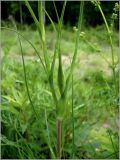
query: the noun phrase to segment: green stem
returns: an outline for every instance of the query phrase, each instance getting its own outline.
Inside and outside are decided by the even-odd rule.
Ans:
[[[61,159],[61,151],[62,153],[61,148],[63,147],[61,147],[62,133],[62,121],[59,119],[57,119],[57,159]]]
[[[72,157],[74,160],[74,151],[75,147],[74,142],[74,110],[73,106],[74,108],[73,99],[73,74],[72,77]]]
[[[111,48],[112,60],[112,70],[113,74],[114,82],[115,87],[116,95],[118,94],[117,87],[116,75],[115,68],[116,64],[115,66],[114,54],[113,45],[112,39],[111,32],[108,25],[107,21],[101,7],[98,2],[97,5],[103,18],[107,31],[109,38]]]

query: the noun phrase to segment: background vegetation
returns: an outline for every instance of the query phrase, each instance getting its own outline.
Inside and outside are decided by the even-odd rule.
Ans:
[[[29,12],[24,4],[24,1],[20,1],[18,2],[14,1],[10,2],[6,1],[2,1],[1,3],[2,7],[1,8],[2,14],[1,16],[2,20],[8,20],[9,15],[13,15],[16,21],[21,23],[28,24],[33,24],[33,22],[32,18],[29,13]],[[86,1],[85,3],[84,12],[84,21],[85,25],[89,27],[90,26],[95,27],[95,26],[103,24],[104,22],[98,9],[93,6],[90,1]],[[65,12],[64,20],[64,24],[67,25],[74,25],[77,23],[78,19],[79,1],[74,2],[72,1],[68,1],[67,4]],[[101,4],[103,11],[105,14],[107,18],[109,23],[110,23],[111,14],[113,13],[113,9],[116,2],[119,2],[117,1],[110,1],[112,2],[106,1],[101,1]],[[57,22],[57,18],[55,12],[53,4],[52,5],[51,1],[45,1],[45,4],[46,10],[50,16],[54,21],[55,22]],[[59,16],[61,13],[63,3],[63,1],[57,1],[59,2],[55,2],[58,12]],[[37,15],[37,2],[30,2],[31,5],[36,15]],[[119,26],[119,19],[117,19],[116,24],[116,28],[119,29],[118,24]],[[48,18],[46,16],[46,23],[49,24],[50,24],[50,22]]]

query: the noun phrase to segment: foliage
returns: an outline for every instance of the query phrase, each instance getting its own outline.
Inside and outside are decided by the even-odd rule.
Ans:
[[[92,41],[95,42],[94,37],[90,43],[91,32],[95,33],[98,44],[103,37],[99,35],[101,31],[99,27],[95,30],[88,31],[80,33],[81,29],[82,19],[81,12],[83,8],[81,6],[78,29],[74,27],[76,34],[73,30],[65,31],[61,32],[65,7],[66,3],[64,3],[61,16],[60,18],[56,10],[58,20],[58,24],[56,27],[48,15],[55,33],[54,37],[53,47],[55,44],[55,50],[50,44],[48,48],[46,44],[49,40],[45,35],[45,28],[42,14],[39,14],[37,19],[32,9],[26,0],[26,4],[35,22],[40,38],[40,43],[42,47],[42,51],[38,54],[39,40],[33,39],[37,47],[23,36],[21,33],[27,34],[24,30],[20,32],[12,30],[18,35],[11,41],[7,40],[8,48],[2,58],[3,67],[2,72],[2,103],[1,107],[2,113],[2,158],[14,159],[15,158],[27,159],[41,158],[39,159],[60,158],[66,159],[71,158],[86,158],[90,159],[107,158],[118,158],[118,116],[118,103],[116,85],[118,83],[117,60],[117,56],[115,52],[115,47],[117,51],[117,44],[118,40],[116,40],[117,34],[111,44],[112,52],[112,57],[109,53],[105,55],[101,53],[103,48],[93,44]],[[63,42],[68,41],[66,36],[71,36],[71,45],[73,40],[75,41],[75,45],[74,56],[69,55],[72,63],[69,62],[64,65],[62,60],[63,56],[60,42],[63,37]],[[100,4],[96,1],[94,4],[100,11],[104,19],[107,32],[102,31],[107,36],[105,43],[109,46],[109,39],[112,39],[115,32],[112,28],[112,37],[109,33],[109,27],[101,8]],[[10,45],[14,45],[18,37],[20,48],[17,50],[22,54],[22,58],[20,61],[20,56],[11,58],[9,54],[10,49]],[[38,57],[34,56],[31,60],[27,57],[28,53],[24,53],[26,44],[26,42],[31,46],[34,50],[32,54],[33,56],[36,52]],[[85,55],[85,59],[90,57],[92,59],[92,63],[85,68],[86,64],[78,61]],[[42,13],[43,9],[40,1],[38,4],[38,13]],[[47,36],[52,35],[53,37],[53,33],[48,26]],[[36,33],[35,33],[28,28],[28,37],[30,37],[30,32],[37,37]],[[3,35],[8,36],[4,30],[3,31]],[[107,74],[104,70],[107,65]],[[81,53],[80,55],[77,55],[77,50]],[[17,28],[13,20],[13,26]],[[21,44],[21,36],[24,40]],[[73,68],[76,68],[75,72],[73,74]],[[2,43],[4,44],[6,40],[4,39]],[[81,47],[81,42],[85,47]],[[79,38],[81,38],[80,44],[79,42]],[[51,51],[49,53],[49,47],[50,47]],[[110,70],[112,73],[108,74]],[[102,57],[97,57],[102,55]]]
[[[3,62],[2,79],[2,124],[2,158],[41,158],[45,159],[50,157],[50,153],[48,145],[48,141],[46,129],[45,118],[45,109],[47,110],[47,114],[49,126],[51,141],[53,148],[55,149],[56,138],[55,137],[56,133],[55,124],[55,114],[56,116],[54,105],[52,101],[52,97],[49,91],[48,82],[46,77],[42,68],[37,60],[32,60],[26,61],[26,68],[28,80],[29,87],[32,100],[34,103],[36,112],[39,115],[37,119],[30,105],[29,100],[27,96],[25,84],[23,80],[24,78],[22,64],[8,58],[4,56]],[[115,106],[117,105],[114,103],[114,96],[112,99],[112,94],[106,86],[102,78],[104,75],[100,72],[97,71],[91,72],[88,71],[83,77],[75,75],[74,84],[74,106],[75,128],[75,157],[78,158],[115,158],[118,147],[118,141],[117,137],[118,135],[118,131],[116,122],[116,113],[118,109]],[[72,127],[71,119],[68,117],[63,126],[64,130],[64,134],[65,139],[63,151],[63,158],[71,158]],[[110,134],[111,134],[116,149],[115,154],[112,145],[109,135],[107,131],[109,129],[111,130]],[[111,83],[111,77],[107,78],[108,83]],[[37,74],[36,70],[40,72]],[[88,89],[86,91],[86,85]],[[87,80],[88,76],[90,78]],[[34,85],[31,84],[34,82]]]

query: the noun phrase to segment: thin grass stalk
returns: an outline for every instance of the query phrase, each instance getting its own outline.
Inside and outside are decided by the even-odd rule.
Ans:
[[[74,142],[75,136],[74,129],[75,131],[74,124],[74,101],[73,103],[74,98],[74,94],[73,81],[73,74],[72,77],[72,159],[74,159],[74,156],[75,152],[74,154],[75,150],[75,146]]]
[[[107,65],[111,65],[110,61],[108,60],[107,59],[102,53],[98,52],[98,54],[109,64]],[[97,51],[97,50],[88,40],[84,38],[84,40],[92,49]]]
[[[112,69],[114,81],[114,83],[116,95],[118,95],[118,91],[117,84],[116,75],[115,66],[116,68],[114,57],[113,41],[112,40],[111,32],[106,19],[101,7],[98,1],[96,1],[96,3],[98,7],[104,21],[107,31],[109,38],[111,49],[112,63]]]
[[[27,92],[28,97],[31,105],[37,119],[38,116],[33,103],[31,98],[28,85],[27,81],[26,70],[24,58],[22,47],[21,41],[19,37],[19,36],[18,34],[18,38],[20,46],[22,57],[23,68],[24,74],[24,78]]]
[[[21,53],[22,57],[23,69],[24,73],[23,71],[24,75],[24,77],[26,88],[27,93],[28,97],[29,100],[32,108],[35,114],[35,115],[37,119],[37,114],[35,110],[35,108],[32,101],[29,91],[28,82],[27,84],[26,70],[25,65],[23,52],[22,47],[21,41],[19,35],[20,34],[16,34],[18,35],[18,39],[20,46]],[[17,27],[15,22],[13,18],[11,20],[13,24],[17,31]]]
[[[59,22],[59,17],[55,3],[55,0],[53,0],[53,3],[56,14],[58,22]]]
[[[56,28],[54,24],[54,23],[51,18],[43,6],[43,9],[45,13],[50,21],[53,27],[54,32],[56,33],[57,31],[56,32]]]

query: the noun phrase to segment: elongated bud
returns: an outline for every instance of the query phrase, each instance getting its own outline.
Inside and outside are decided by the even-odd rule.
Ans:
[[[64,76],[62,68],[61,60],[59,60],[58,73],[58,84],[59,90],[61,94],[62,95],[64,87]]]

